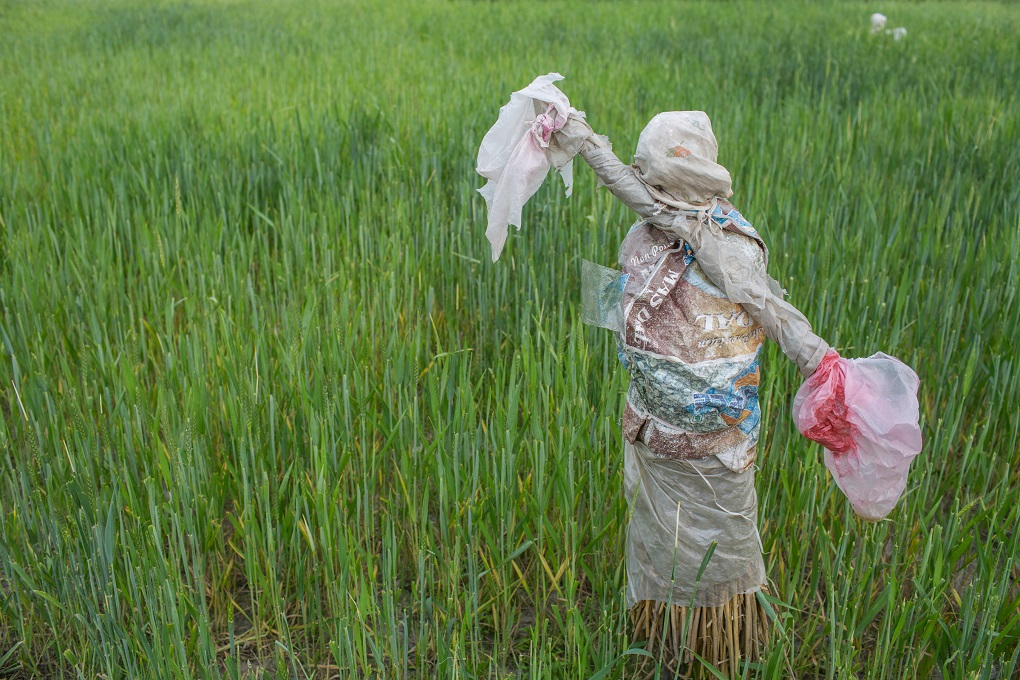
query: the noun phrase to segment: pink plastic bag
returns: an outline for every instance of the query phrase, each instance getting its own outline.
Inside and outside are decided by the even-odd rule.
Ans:
[[[825,465],[849,500],[855,512],[864,519],[875,521],[884,518],[895,506],[904,490],[910,461],[921,451],[922,442],[918,419],[917,390],[920,382],[914,371],[896,358],[880,353],[864,359],[844,359],[831,349],[816,370],[799,389],[794,401],[793,416],[799,431],[806,437],[823,445]]]

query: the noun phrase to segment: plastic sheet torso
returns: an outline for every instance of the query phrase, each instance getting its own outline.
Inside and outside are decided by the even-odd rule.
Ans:
[[[643,441],[657,455],[680,459],[718,456],[731,470],[743,470],[753,463],[760,418],[757,391],[759,381],[758,356],[765,337],[764,329],[738,304],[731,301],[704,275],[689,246],[666,232],[641,221],[633,227],[620,248],[620,262],[627,279],[623,300],[625,325],[621,340],[621,353],[632,378],[624,420],[624,433],[629,442]],[[732,248],[745,248],[764,272],[764,248],[749,234],[733,228],[724,234]]]

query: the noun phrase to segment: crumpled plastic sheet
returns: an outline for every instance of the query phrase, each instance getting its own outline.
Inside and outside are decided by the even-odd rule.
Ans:
[[[486,201],[488,209],[487,237],[491,245],[493,262],[498,259],[506,241],[508,226],[512,224],[520,229],[522,208],[543,183],[551,165],[555,165],[564,180],[567,197],[573,192],[572,159],[549,152],[552,134],[562,128],[570,114],[584,117],[582,113],[571,107],[567,98],[553,83],[563,79],[557,72],[536,78],[527,88],[512,93],[510,102],[501,108],[497,121],[484,137],[478,153],[477,172],[489,181],[479,191]]]
[[[831,349],[811,377],[804,382],[794,399],[793,418],[801,434],[825,446],[824,463],[858,515],[866,520],[877,521],[887,516],[897,504],[905,488],[910,463],[922,448],[917,395],[920,380],[911,368],[894,357],[879,353],[863,359],[844,359]]]
[[[629,276],[617,270],[608,268],[582,258],[581,321],[586,324],[608,329],[618,333],[623,333],[625,329],[623,303],[624,290]]]
[[[635,174],[648,188],[650,193],[657,201],[675,208],[686,208],[693,204],[702,205],[716,197],[727,198],[733,194],[731,176],[725,167],[717,163],[718,146],[708,115],[702,111],[672,111],[657,114],[642,131],[635,151],[633,167]]]
[[[715,456],[690,461],[656,456],[643,442],[625,443],[624,487],[631,514],[627,530],[627,573],[626,600],[628,609],[644,599],[684,606],[705,607],[722,606],[736,595],[760,590],[766,579],[760,538],[757,527],[757,502],[753,467],[742,472],[733,472]]]

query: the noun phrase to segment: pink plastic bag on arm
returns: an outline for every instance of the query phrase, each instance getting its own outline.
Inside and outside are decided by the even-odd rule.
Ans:
[[[830,349],[815,372],[802,384],[794,400],[793,418],[802,435],[825,446],[824,462],[826,466],[858,515],[872,522],[884,518],[895,506],[904,490],[910,461],[921,451],[922,442],[918,419],[917,391],[920,380],[911,368],[894,357],[881,353],[862,359],[845,359]]]

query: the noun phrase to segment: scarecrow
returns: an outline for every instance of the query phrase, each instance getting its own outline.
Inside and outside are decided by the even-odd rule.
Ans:
[[[489,205],[488,232],[495,261],[504,245],[508,223],[520,226],[520,210],[553,165],[571,189],[571,160],[578,155],[597,173],[600,183],[639,215],[619,246],[619,272],[586,263],[583,275],[592,323],[616,330],[620,357],[631,377],[623,418],[625,495],[631,511],[626,544],[627,573],[626,596],[635,636],[677,664],[689,664],[696,653],[730,675],[737,673],[739,659],[757,656],[769,635],[758,592],[766,586],[766,576],[758,528],[754,476],[760,421],[759,358],[765,337],[772,339],[807,379],[795,399],[795,420],[802,433],[826,446],[826,465],[859,514],[869,520],[886,516],[903,492],[909,460],[920,450],[915,373],[896,359],[880,354],[861,360],[845,360],[814,332],[803,314],[784,299],[784,290],[767,274],[768,250],[761,236],[728,199],[732,196],[730,173],[718,162],[718,147],[708,115],[697,110],[657,114],[640,135],[632,165],[624,165],[553,84],[560,76],[551,73],[514,95],[481,146],[478,171],[491,181],[482,191]]]

